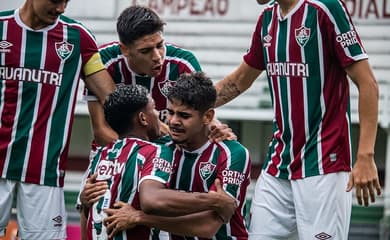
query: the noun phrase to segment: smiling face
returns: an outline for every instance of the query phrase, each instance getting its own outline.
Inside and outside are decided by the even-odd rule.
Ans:
[[[38,30],[53,24],[57,21],[58,17],[64,12],[69,0],[27,0],[25,4],[20,11],[21,17],[24,23],[33,29]]]
[[[145,75],[154,77],[159,75],[161,73],[165,55],[165,49],[164,40],[161,32],[156,32],[156,33],[143,36],[127,46],[121,43],[122,54],[127,58],[130,68],[135,72],[140,75]]]

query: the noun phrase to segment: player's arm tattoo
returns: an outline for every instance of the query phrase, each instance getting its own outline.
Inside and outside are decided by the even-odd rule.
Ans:
[[[222,81],[216,85],[217,93],[216,107],[220,106],[230,101],[243,92],[239,89],[239,86],[234,82],[236,81]]]

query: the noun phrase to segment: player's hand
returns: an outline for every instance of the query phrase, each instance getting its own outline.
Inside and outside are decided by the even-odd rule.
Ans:
[[[109,238],[111,239],[118,233],[127,229],[134,228],[140,220],[143,214],[143,212],[135,209],[129,204],[119,201],[114,204],[114,208],[105,209],[104,211],[108,216],[104,220]]]
[[[215,119],[213,119],[213,120],[209,125],[209,138],[211,141],[220,142],[218,141],[229,140],[237,140],[237,137],[229,126],[226,124],[221,123],[219,120]]]
[[[108,185],[106,181],[100,181],[96,182],[97,174],[95,173],[94,175],[90,176],[87,180],[85,185],[81,193],[80,194],[80,200],[83,205],[87,207],[91,207],[93,203],[97,202],[104,194],[107,189],[108,189]]]
[[[214,198],[215,196],[218,200],[217,201],[217,205],[214,206],[214,210],[221,218],[224,222],[225,223],[229,222],[230,219],[235,212],[237,205],[236,199],[226,193],[222,187],[220,180],[217,178],[214,183],[216,190],[214,191],[210,191],[209,194],[214,194]]]
[[[356,190],[356,195],[359,206],[360,205],[368,206],[370,202],[375,202],[375,193],[380,196],[381,192],[381,187],[379,181],[377,169],[374,158],[374,154],[366,154],[368,155],[359,154],[357,158],[356,162],[352,170],[347,187],[346,191],[350,192],[354,186]]]

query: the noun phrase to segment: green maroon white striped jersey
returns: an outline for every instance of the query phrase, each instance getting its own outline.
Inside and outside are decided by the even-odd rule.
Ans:
[[[166,95],[168,88],[174,84],[180,74],[196,71],[202,71],[199,63],[195,56],[189,51],[170,44],[165,44],[165,55],[161,73],[157,77],[141,76],[137,74],[130,68],[126,57],[121,53],[119,43],[117,42],[112,42],[101,46],[99,50],[101,55],[102,60],[110,74],[116,83],[135,84],[141,85],[147,88],[151,94],[155,102],[157,111],[160,111],[160,119],[165,122],[167,114],[166,108],[167,100]],[[87,99],[92,100],[96,100],[92,93],[88,93]]]
[[[77,91],[80,76],[84,74],[90,74],[105,68],[100,60],[96,43],[92,34],[79,23],[62,15],[56,23],[40,30],[35,31],[28,27],[21,21],[18,10],[0,12],[0,173],[2,178],[30,183],[52,186],[62,186],[65,172],[65,161],[67,157]]]
[[[159,166],[150,162],[145,164],[142,173],[141,182],[145,179],[153,179],[165,184],[173,189],[181,190],[189,192],[208,192],[215,189],[214,182],[216,178],[220,178],[225,191],[237,200],[238,206],[235,213],[229,223],[222,225],[214,239],[219,240],[233,239],[242,240],[249,238],[245,226],[245,215],[246,191],[250,181],[250,176],[251,162],[248,150],[237,141],[225,141],[216,143],[208,142],[203,146],[197,150],[190,152],[180,150],[171,144],[174,156],[173,172],[170,177],[161,174],[162,171],[155,171]],[[202,239],[204,238],[171,236],[171,240],[186,239]]]
[[[172,167],[172,150],[164,145],[155,144],[135,138],[125,138],[116,141],[104,147],[100,147],[90,163],[89,170],[89,174],[98,173],[97,179],[104,179],[108,182],[111,195],[109,206],[113,207],[114,202],[121,201],[128,203],[136,209],[140,209],[138,186],[138,182],[143,166],[148,162],[155,163],[160,166],[160,170],[158,174],[164,177],[169,177]],[[137,226],[122,232],[114,237],[114,240],[137,239],[148,239],[153,234],[149,228],[145,226]],[[87,231],[88,239],[99,239],[96,235],[102,227],[101,222],[97,223],[93,222],[94,216],[93,211],[100,213],[102,209],[104,198],[103,196],[94,207],[97,209],[90,209],[87,226]]]
[[[338,0],[300,0],[294,8],[282,20],[278,3],[274,1],[270,6],[266,7],[259,17],[249,52],[244,56],[244,60],[248,65],[261,70],[266,70],[275,114],[273,124],[274,132],[269,148],[264,170],[277,177],[288,179],[298,179],[306,177],[341,171],[351,171],[351,149],[349,97],[349,85],[344,68],[357,61],[368,58],[343,2]]]

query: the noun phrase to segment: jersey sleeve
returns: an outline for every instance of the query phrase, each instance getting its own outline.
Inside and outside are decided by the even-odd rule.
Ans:
[[[330,54],[338,60],[343,68],[357,61],[368,58],[360,38],[352,22],[351,18],[346,9],[345,5],[342,1],[334,0],[332,1],[326,1],[326,4],[320,5],[323,9],[320,13],[324,15],[319,17],[323,21],[318,24],[322,27],[321,32],[323,36],[329,38],[327,42],[331,45],[327,48],[334,52]]]
[[[153,151],[146,149],[140,150],[139,154],[141,158],[144,158],[144,162],[139,183],[140,186],[141,182],[147,179],[154,180],[164,184],[164,185],[168,185],[170,179],[173,172],[173,153],[170,148],[163,145],[154,145],[156,146]]]
[[[120,69],[120,64],[124,64],[123,62],[119,63],[120,60],[121,62],[122,56],[118,42],[109,42],[99,47],[99,55],[100,53],[101,60],[105,68],[108,72],[116,84],[120,83],[122,78],[122,75]],[[90,91],[85,87],[84,89],[83,96],[84,100],[89,101],[98,101],[98,99],[94,93]]]
[[[221,180],[222,186],[226,193],[227,193],[237,200],[238,204],[241,205],[245,203],[246,191],[250,181],[251,159],[249,155],[249,151],[242,145],[236,141],[224,141],[219,145],[225,150],[222,151],[218,161],[218,167],[217,178]],[[212,185],[210,190],[215,190],[215,185]]]
[[[252,38],[250,47],[248,51],[244,56],[243,58],[244,62],[248,64],[250,66],[259,70],[264,70],[265,68],[264,60],[263,56],[262,39],[261,29],[262,23],[262,15],[261,14],[257,22],[255,30],[252,35]]]
[[[104,66],[102,62],[94,36],[85,28],[80,24],[80,41],[81,55],[83,66],[83,77],[90,75],[103,69],[104,69]]]
[[[217,178],[220,179],[224,190],[230,195],[237,200],[240,206],[245,203],[246,191],[248,186],[250,182],[250,177],[251,161],[250,157],[249,152],[243,145],[236,141],[224,141],[219,145],[225,150],[221,152],[220,158],[218,162],[218,167]],[[213,184],[210,190],[215,190],[215,186]]]
[[[202,71],[199,61],[195,55],[190,51],[186,49],[182,48],[170,43],[166,43],[166,54],[165,58],[169,61],[176,64],[178,67],[178,73],[186,73],[193,72]],[[175,77],[169,76],[169,79],[174,80],[177,78]]]

